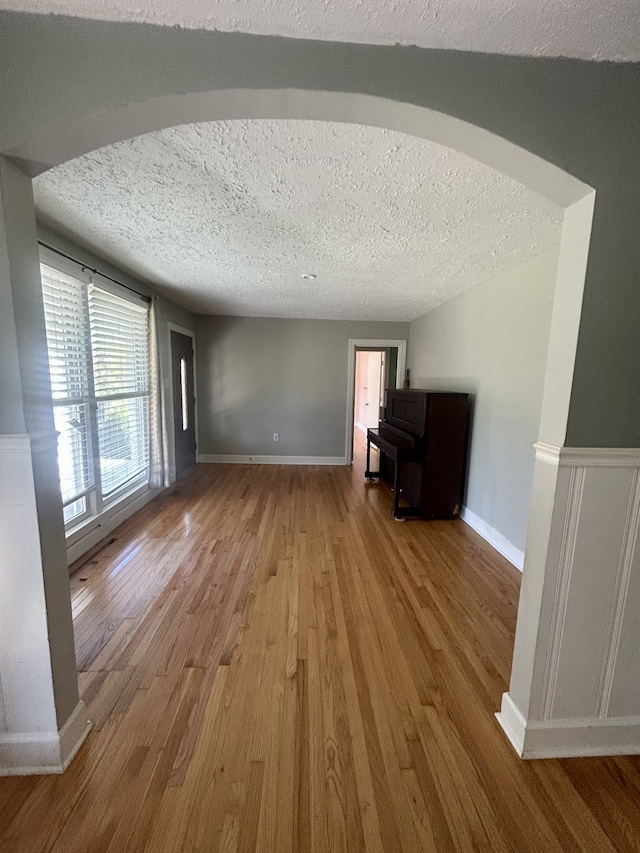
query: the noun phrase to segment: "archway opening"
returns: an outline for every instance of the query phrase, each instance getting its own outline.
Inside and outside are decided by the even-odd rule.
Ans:
[[[287,118],[350,122],[397,130],[454,148],[506,174],[562,206],[565,210],[554,299],[540,425],[539,442],[562,448],[565,439],[595,191],[556,167],[487,131],[441,113],[407,104],[357,94],[285,90],[229,90],[161,98],[101,113],[79,117],[5,153],[31,176],[110,143],[179,124],[237,118]],[[541,506],[550,496],[534,493],[530,516],[537,518],[536,538],[528,549],[525,570],[541,575],[546,557],[545,531],[539,524],[545,513]],[[520,607],[518,632],[528,635],[536,628],[535,602]]]

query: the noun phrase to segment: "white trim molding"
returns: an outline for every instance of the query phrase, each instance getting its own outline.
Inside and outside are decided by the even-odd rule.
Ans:
[[[524,551],[519,549],[497,530],[482,519],[467,507],[463,506],[460,511],[460,518],[471,527],[494,548],[508,560],[513,565],[521,571],[523,570],[525,555]]]
[[[502,697],[502,702],[501,711],[497,712],[495,716],[514,748],[520,757],[524,757],[524,744],[527,727],[527,721],[512,699],[509,693],[504,693]]]
[[[20,733],[0,734],[0,776],[14,776],[53,774],[60,774],[65,771],[86,739],[92,727],[92,722],[88,720],[84,702],[79,701],[69,718],[59,732],[43,733]]]
[[[0,435],[0,453],[5,454],[30,454],[31,448],[31,440],[29,434],[8,434]]]
[[[527,722],[514,703],[509,694],[504,693],[501,711],[495,715],[517,753],[524,759],[538,759],[640,754],[640,716],[602,720],[598,718],[576,718],[545,721]]]
[[[254,464],[277,465],[309,465],[342,466],[347,464],[345,457],[305,456],[247,455],[219,454],[200,454],[197,461],[201,463],[232,464]]]
[[[0,452],[4,453],[49,452],[52,450],[57,451],[58,439],[59,433],[54,430],[28,434],[6,434],[0,435]]]
[[[536,459],[558,467],[574,467],[578,466],[589,467],[640,467],[640,448],[580,448],[560,447],[542,442],[534,444]]]
[[[544,443],[537,443],[534,488],[547,498],[540,504],[549,507],[551,529],[542,554],[532,518],[527,548],[521,596],[539,601],[539,619],[536,625],[518,626],[511,690],[504,697],[498,719],[519,754],[525,757],[548,757],[640,753],[640,664],[637,614],[640,610],[640,448],[562,448]],[[530,683],[525,690],[520,675],[524,650],[529,657]]]
[[[348,346],[347,381],[348,381],[347,390],[346,429],[345,444],[345,463],[335,463],[339,464],[351,464],[353,456],[354,409],[355,399],[355,383],[356,351],[361,348],[370,349],[378,349],[397,348],[398,352],[396,371],[396,386],[401,387],[405,374],[407,354],[407,339],[349,339]]]

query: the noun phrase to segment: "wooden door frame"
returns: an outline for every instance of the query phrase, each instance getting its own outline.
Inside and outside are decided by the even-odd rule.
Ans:
[[[169,363],[169,376],[166,391],[168,404],[165,411],[165,428],[169,481],[169,485],[175,482],[177,478],[176,469],[175,438],[173,422],[174,408],[173,379],[173,359],[171,334],[173,331],[191,338],[193,353],[193,380],[195,401],[194,408],[196,449],[196,464],[198,460],[199,437],[198,430],[198,396],[196,392],[197,382],[196,337],[194,331],[167,320],[168,359]]]
[[[361,348],[377,349],[381,350],[393,347],[398,348],[398,353],[396,377],[396,386],[401,388],[405,373],[407,350],[407,339],[349,339],[348,346],[348,355],[347,376],[348,380],[347,393],[346,427],[345,446],[345,464],[351,464],[353,456],[354,406],[355,400],[355,371],[356,349]]]

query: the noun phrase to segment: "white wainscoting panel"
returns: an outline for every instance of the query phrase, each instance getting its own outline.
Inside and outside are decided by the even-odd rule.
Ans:
[[[56,435],[44,434],[32,437],[25,435],[0,435],[0,591],[0,671],[2,678],[0,718],[0,776],[63,772],[86,736],[88,726],[84,704],[80,702],[61,731],[57,727],[44,584],[33,470],[33,456],[49,452],[55,445]]]
[[[640,753],[640,556],[637,537],[640,524],[640,449],[559,448],[540,444],[536,446],[536,464],[556,466],[558,472],[539,623],[540,634],[533,653],[539,657],[531,668],[534,681],[528,713],[523,713],[509,694],[505,694],[498,718],[517,751],[525,757]]]

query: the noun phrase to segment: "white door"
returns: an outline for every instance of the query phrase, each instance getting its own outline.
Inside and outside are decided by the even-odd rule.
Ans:
[[[369,352],[368,365],[366,395],[366,426],[369,428],[374,428],[378,426],[379,418],[379,410],[382,403],[384,390],[384,352]]]

